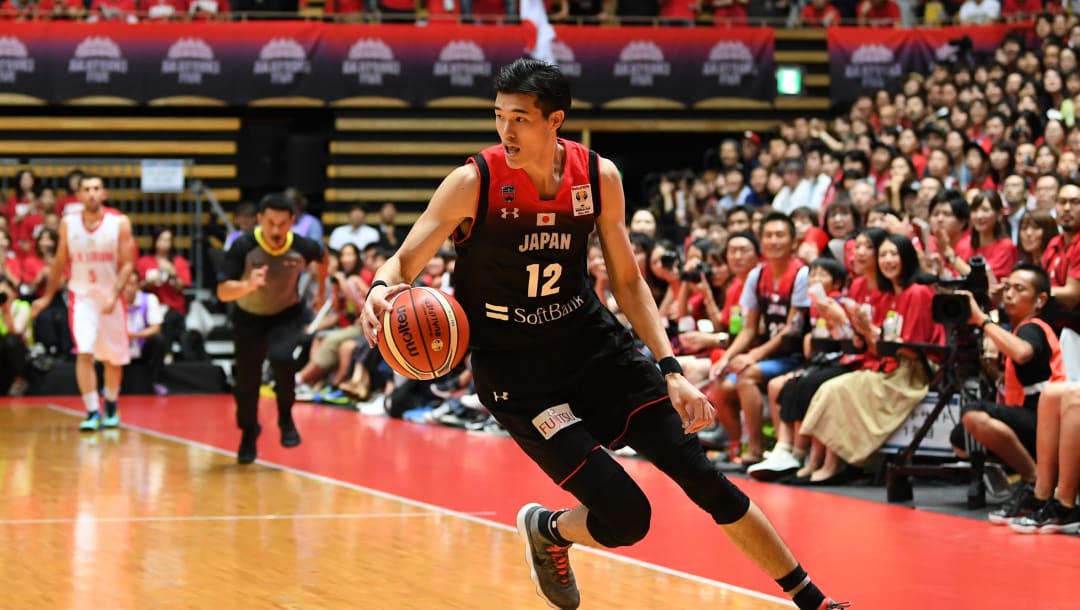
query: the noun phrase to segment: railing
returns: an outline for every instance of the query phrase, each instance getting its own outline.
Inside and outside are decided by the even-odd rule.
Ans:
[[[51,188],[58,196],[67,192],[66,176],[74,169],[102,176],[109,193],[108,205],[118,209],[130,217],[137,242],[142,252],[153,252],[153,234],[162,229],[169,229],[173,235],[174,250],[191,262],[194,288],[204,287],[206,238],[204,226],[210,219],[203,216],[208,207],[220,222],[232,230],[232,225],[220,204],[201,181],[189,178],[194,164],[192,160],[180,160],[184,173],[183,190],[173,193],[155,193],[142,191],[142,164],[141,160],[105,158],[31,158],[26,160],[12,159],[0,159],[0,190],[5,200],[14,192],[16,175],[20,169],[30,169],[38,179],[38,189]]]

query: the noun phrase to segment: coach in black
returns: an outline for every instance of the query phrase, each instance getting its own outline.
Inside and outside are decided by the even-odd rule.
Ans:
[[[825,610],[844,607],[823,596],[759,509],[708,461],[694,433],[712,421],[713,409],[703,394],[685,379],[661,325],[652,296],[638,270],[625,225],[625,205],[618,168],[585,147],[557,136],[571,104],[569,83],[555,66],[524,58],[502,69],[497,77],[494,121],[501,143],[481,152],[443,181],[395,255],[378,270],[364,308],[363,321],[369,342],[373,343],[389,298],[407,288],[449,234],[456,240],[455,294],[468,317],[475,385],[481,401],[521,447],[551,479],[582,502],[572,509],[552,511],[532,503],[519,510],[517,527],[527,547],[531,575],[549,606],[565,610],[577,609],[581,598],[566,554],[572,542],[612,548],[634,544],[647,535],[652,507],[641,489],[601,446],[617,448],[628,444],[670,476],[803,610]],[[659,361],[655,364],[636,351],[628,334],[586,284],[584,270],[589,233],[597,228],[614,293],[628,320]]]
[[[254,462],[257,456],[256,442],[261,429],[258,420],[258,405],[263,360],[268,357],[273,371],[278,408],[278,421],[283,447],[299,446],[301,439],[292,418],[291,411],[294,400],[296,363],[294,353],[302,336],[304,306],[299,297],[298,281],[307,264],[323,259],[324,251],[321,243],[290,232],[296,217],[293,205],[281,194],[266,195],[259,204],[257,228],[236,239],[227,252],[219,276],[217,295],[222,302],[236,301],[233,318],[235,354],[235,395],[237,406],[237,424],[242,433],[237,462],[244,464]]]

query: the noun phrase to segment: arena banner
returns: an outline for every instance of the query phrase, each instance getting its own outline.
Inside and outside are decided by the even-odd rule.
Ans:
[[[1023,31],[1025,24],[996,24],[980,26],[955,26],[936,28],[904,30],[881,28],[836,27],[827,29],[827,40],[829,56],[831,97],[838,102],[850,101],[862,93],[871,94],[879,88],[897,89],[903,77],[912,72],[926,74],[936,64],[949,64],[967,57],[985,65],[1011,30]]]
[[[923,64],[923,45],[921,39],[910,30],[883,28],[834,27],[827,30],[827,40],[830,68],[830,81],[831,97],[834,102],[852,101],[862,93],[871,93],[880,88],[898,89],[903,76],[911,72],[914,66]]]
[[[535,32],[526,26],[324,24],[319,22],[169,23],[82,23],[41,21],[8,23],[0,33],[0,96],[20,96],[48,103],[65,103],[98,95],[149,105],[177,98],[202,98],[236,106],[276,98],[307,98],[314,103],[368,103],[414,107],[492,98],[491,81],[497,68],[524,54]],[[774,32],[759,28],[700,29],[558,27],[553,56],[572,79],[575,97],[596,106],[628,98],[668,100],[686,107],[716,97],[772,99],[774,92]]]
[[[775,97],[774,31],[766,28],[602,28],[557,26],[551,53],[564,72],[574,78],[574,97],[599,105],[634,98],[655,98],[689,106],[717,97],[751,98],[768,101]]]

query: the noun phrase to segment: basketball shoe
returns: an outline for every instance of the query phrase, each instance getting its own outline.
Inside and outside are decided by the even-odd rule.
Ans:
[[[1014,489],[1013,493],[1001,508],[988,514],[988,520],[994,525],[1006,525],[1014,519],[1033,515],[1044,504],[1035,497],[1033,484],[1022,480]]]
[[[118,409],[114,409],[110,415],[107,408],[105,414],[102,420],[102,426],[105,428],[118,428],[120,424],[120,418]]]
[[[536,586],[537,593],[553,608],[560,610],[574,610],[580,605],[580,596],[572,569],[569,564],[568,553],[569,547],[560,547],[540,532],[539,525],[539,517],[549,511],[534,502],[522,507],[517,516],[517,530],[525,542],[526,559],[530,567],[530,576]]]
[[[850,607],[850,603],[846,602],[837,602],[831,599],[826,599],[819,608],[819,610],[836,610],[845,609]]]
[[[102,417],[100,411],[95,411],[91,412],[88,412],[86,418],[81,422],[79,427],[80,431],[96,431],[102,428]]]
[[[301,437],[291,417],[287,419],[279,420],[279,427],[281,435],[280,441],[282,446],[288,448],[295,447],[301,444]]]
[[[1067,507],[1061,504],[1055,497],[1048,501],[1033,515],[1021,517],[1011,520],[1008,524],[1011,529],[1019,533],[1028,534],[1036,533],[1045,534],[1061,533],[1068,534],[1074,534],[1080,531],[1080,506]]]

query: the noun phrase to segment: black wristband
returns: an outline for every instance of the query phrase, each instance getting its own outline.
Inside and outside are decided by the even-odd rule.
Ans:
[[[672,356],[668,356],[659,360],[657,364],[661,372],[664,376],[674,373],[682,374],[683,370],[680,364],[676,358]]]
[[[377,279],[373,281],[371,285],[367,294],[370,295],[371,292],[375,287],[380,286],[386,287],[389,285],[385,281]]]

